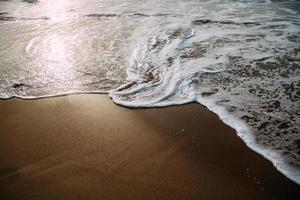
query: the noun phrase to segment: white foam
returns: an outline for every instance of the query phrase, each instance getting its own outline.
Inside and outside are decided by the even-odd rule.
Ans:
[[[284,78],[279,74],[291,66],[281,67],[285,56],[294,57],[293,49],[299,47],[294,42],[287,40],[286,36],[295,33],[296,24],[288,23],[287,28],[269,19],[276,14],[271,8],[265,20],[259,14],[253,15],[252,21],[259,21],[261,24],[251,25],[237,25],[239,21],[226,22],[212,21],[199,26],[186,23],[171,21],[172,26],[157,23],[156,27],[140,33],[139,41],[132,57],[132,64],[128,70],[129,74],[128,79],[130,85],[122,86],[116,91],[111,91],[110,96],[115,103],[130,107],[157,107],[182,104],[196,101],[218,115],[222,121],[236,130],[239,137],[241,137],[249,147],[272,162],[277,169],[296,183],[300,184],[300,169],[289,162],[299,165],[299,156],[296,152],[298,148],[292,145],[299,135],[293,131],[298,130],[296,120],[292,121],[292,125],[287,131],[291,132],[289,136],[281,135],[283,131],[277,128],[276,120],[283,124],[286,118],[291,115],[289,107],[297,106],[297,103],[288,100],[282,84],[297,83],[297,70],[289,73],[289,78]],[[277,101],[280,102],[281,110],[274,109],[269,111],[263,107]],[[257,122],[247,123],[240,118],[245,117],[256,118]],[[268,126],[272,132],[277,132],[280,136],[265,133],[264,126]],[[286,148],[291,150],[289,155],[284,155]],[[278,88],[278,96],[273,96]],[[282,137],[282,141],[275,141]],[[284,97],[286,101],[281,102]],[[263,87],[266,91],[263,94]],[[149,80],[149,70],[151,75]]]
[[[281,154],[275,152],[265,146],[260,145],[256,142],[250,127],[238,118],[228,112],[225,108],[217,105],[213,102],[199,97],[196,101],[207,107],[211,111],[218,115],[221,120],[226,124],[236,130],[237,134],[246,144],[250,148],[272,162],[275,167],[282,173],[290,179],[300,185],[300,172],[299,168],[292,167],[286,164]]]

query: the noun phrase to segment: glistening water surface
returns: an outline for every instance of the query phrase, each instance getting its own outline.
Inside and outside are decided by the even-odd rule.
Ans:
[[[44,0],[36,1],[0,0],[0,97],[4,99],[13,97],[34,98],[80,92],[109,93],[115,103],[130,107],[152,107],[174,105],[197,101],[217,114],[226,123],[236,129],[238,134],[248,146],[270,160],[283,173],[295,182],[300,183],[300,58],[300,5],[300,1],[234,0],[87,0]]]

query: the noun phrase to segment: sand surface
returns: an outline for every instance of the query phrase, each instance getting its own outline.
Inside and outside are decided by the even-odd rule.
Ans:
[[[73,95],[69,96],[34,100],[26,100],[14,99],[0,101],[0,199],[10,200],[61,199],[67,200],[112,199],[207,199],[211,200],[224,199],[296,199],[300,197],[300,187],[282,175],[266,160],[248,148],[232,129],[223,124],[216,116],[198,104],[193,104],[157,109],[130,109],[117,106],[105,95]]]

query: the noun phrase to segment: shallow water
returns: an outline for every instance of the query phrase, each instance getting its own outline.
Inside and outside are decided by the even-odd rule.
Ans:
[[[299,15],[300,1],[192,0],[140,1],[136,0],[114,1],[109,0],[17,1],[0,0],[0,97],[4,99],[12,97],[33,98],[80,92],[109,93],[115,103],[131,107],[153,107],[180,104],[196,101],[204,105],[217,114],[223,121],[237,130],[238,134],[248,146],[270,160],[283,173],[296,182],[300,184],[300,61],[300,20]]]

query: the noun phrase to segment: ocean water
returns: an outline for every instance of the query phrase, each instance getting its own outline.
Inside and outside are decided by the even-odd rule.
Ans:
[[[75,93],[108,93],[115,103],[130,107],[156,107],[182,104],[192,102],[198,102],[217,114],[225,123],[234,128],[249,147],[273,162],[275,167],[293,181],[300,184],[300,6],[300,1],[259,0],[105,0],[0,0],[0,98],[4,99],[16,97],[29,99]]]

